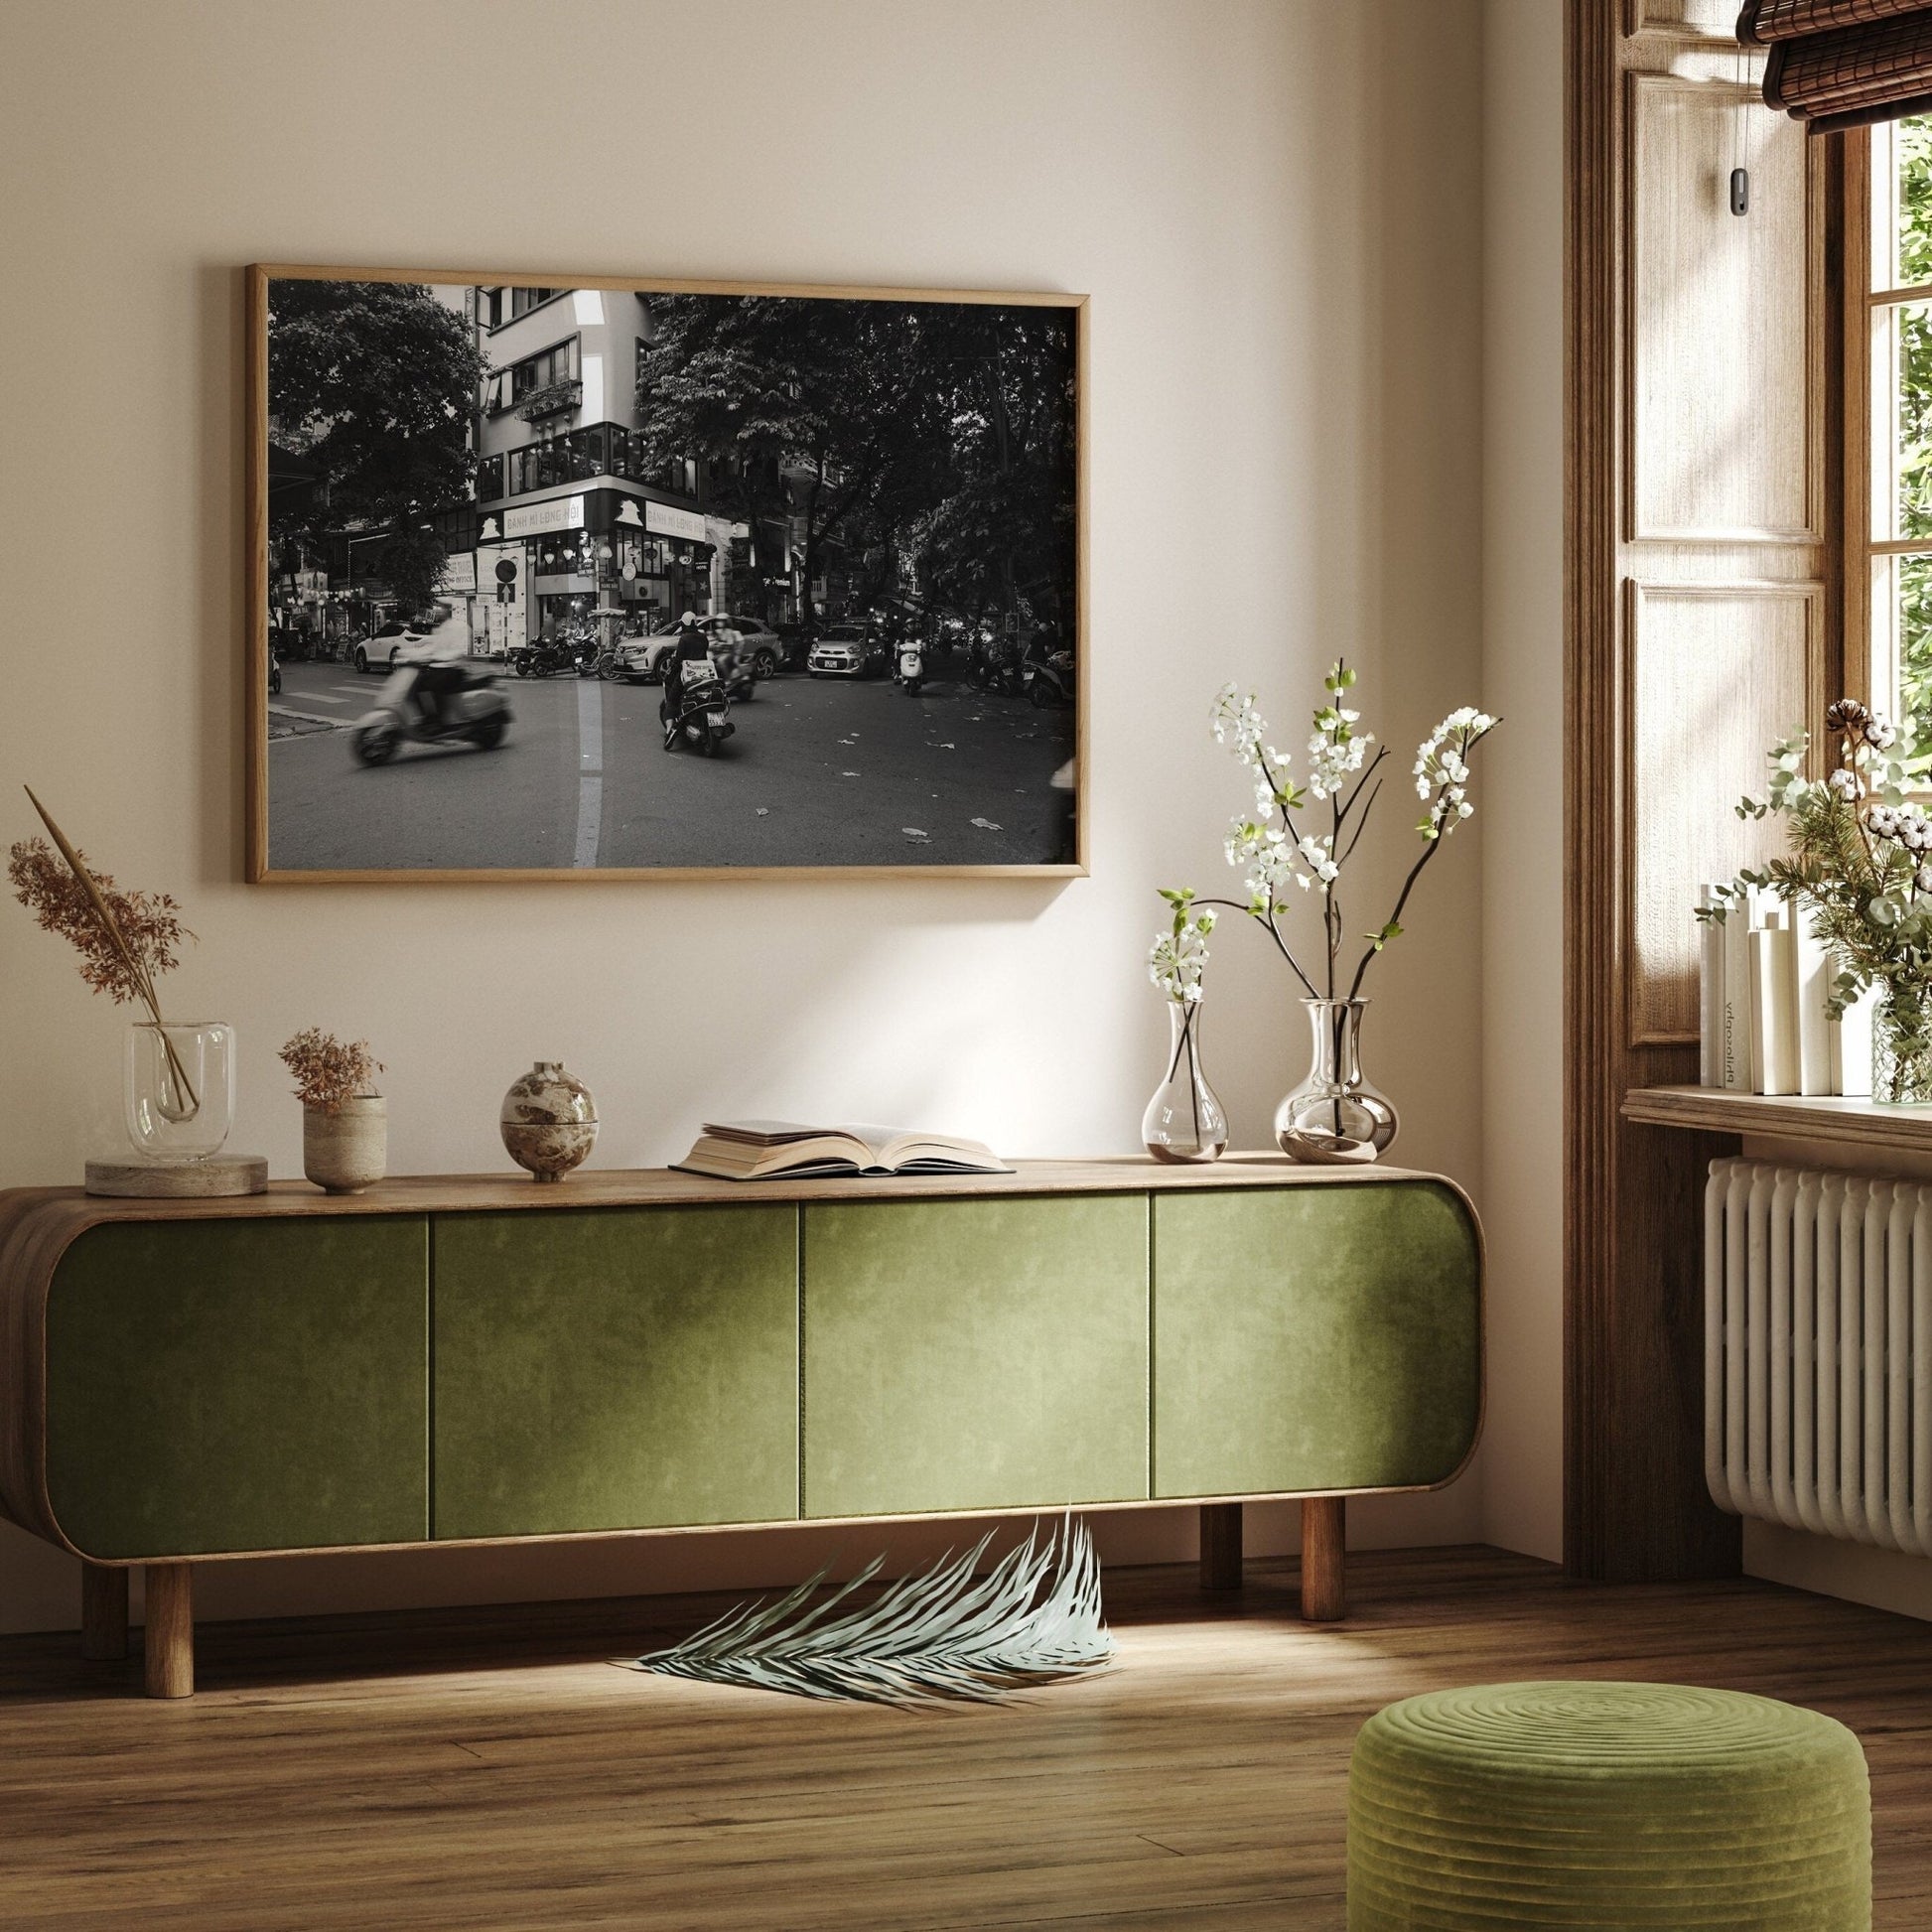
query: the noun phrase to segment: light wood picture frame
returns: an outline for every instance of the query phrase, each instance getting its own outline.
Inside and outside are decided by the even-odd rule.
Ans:
[[[247,268],[247,879],[272,884],[692,879],[1066,878],[1086,875],[1088,852],[1088,298],[1070,293],[830,286],[260,264]]]

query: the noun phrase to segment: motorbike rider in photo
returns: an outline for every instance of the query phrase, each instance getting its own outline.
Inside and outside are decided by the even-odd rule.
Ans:
[[[664,696],[659,708],[668,747],[675,739],[678,720],[683,708],[686,667],[695,661],[701,662],[710,656],[709,642],[693,611],[687,610],[680,617],[677,643],[665,659],[663,678]]]
[[[457,621],[454,617],[446,619],[418,642],[397,652],[399,661],[414,662],[421,666],[413,694],[428,732],[441,731],[444,723],[444,699],[467,685],[468,638],[457,636]]]

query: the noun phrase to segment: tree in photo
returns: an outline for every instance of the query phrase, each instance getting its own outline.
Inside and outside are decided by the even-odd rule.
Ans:
[[[275,440],[314,467],[318,483],[310,501],[290,513],[272,536],[314,535],[357,524],[390,531],[381,566],[406,611],[427,602],[443,576],[442,545],[420,528],[429,513],[466,498],[472,480],[467,431],[485,366],[463,316],[418,284],[288,279],[270,283],[268,400]]]
[[[945,608],[967,612],[1029,613],[1071,635],[1075,541],[1073,477],[1074,371],[1070,321],[1062,309],[936,305],[926,320],[926,352],[933,379],[925,401],[944,441],[944,477],[919,533],[915,565],[927,598]]]
[[[913,580],[928,611],[1026,613],[1070,629],[1073,571],[1073,358],[1070,321],[1063,309],[973,304],[674,296],[652,299],[653,340],[639,369],[639,420],[654,461],[694,454],[707,459],[720,507],[756,524],[792,517],[802,526],[806,581],[818,577],[826,548],[836,542],[869,604],[884,604]]]

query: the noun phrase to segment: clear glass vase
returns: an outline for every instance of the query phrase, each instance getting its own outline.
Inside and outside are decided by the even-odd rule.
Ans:
[[[1361,1074],[1359,1036],[1367,1001],[1304,999],[1311,1023],[1312,1054],[1310,1074],[1286,1096],[1275,1116],[1275,1135],[1282,1150],[1295,1158],[1371,1160],[1385,1152],[1397,1136],[1398,1118],[1392,1103]]]
[[[235,1079],[234,1032],[225,1023],[168,1023],[162,1027],[149,1020],[131,1026],[126,1045],[124,1094],[126,1127],[132,1144],[145,1159],[171,1164],[207,1160],[224,1144],[233,1118]]]
[[[1877,1001],[1872,1020],[1872,1096],[1875,1101],[1897,1105],[1932,1103],[1932,1007],[1921,995],[1890,989]]]
[[[1171,1049],[1166,1076],[1150,1102],[1143,1121],[1144,1145],[1156,1160],[1176,1164],[1212,1162],[1226,1150],[1229,1137],[1225,1112],[1202,1071],[1200,1053],[1201,1006],[1170,1002]]]

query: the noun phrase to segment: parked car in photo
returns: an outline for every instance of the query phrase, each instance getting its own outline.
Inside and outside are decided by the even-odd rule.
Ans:
[[[785,666],[787,654],[784,638],[759,620],[734,615],[712,615],[696,621],[712,646],[713,656],[732,663],[747,662],[752,677],[762,680]],[[628,640],[621,645],[624,661],[621,677],[634,682],[660,682],[664,659],[676,645],[679,625],[674,621],[643,638]]]
[[[857,678],[877,676],[886,664],[888,653],[882,639],[876,639],[865,624],[842,622],[828,627],[812,644],[807,661],[810,676],[839,676]]]
[[[768,678],[794,660],[784,638],[771,626],[760,620],[740,615],[729,615],[704,621],[706,627],[717,632],[728,630],[735,634],[737,650],[750,659],[754,675],[759,679]]]
[[[357,674],[366,672],[373,666],[380,670],[394,670],[402,650],[420,642],[427,631],[392,617],[379,625],[371,636],[357,641],[351,650],[351,662]]]
[[[620,649],[622,660],[621,676],[624,681],[648,683],[661,682],[664,660],[676,647],[680,626],[674,621],[655,628],[641,638],[621,640]]]

